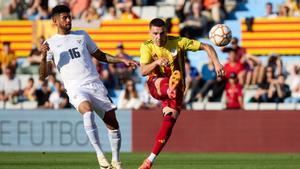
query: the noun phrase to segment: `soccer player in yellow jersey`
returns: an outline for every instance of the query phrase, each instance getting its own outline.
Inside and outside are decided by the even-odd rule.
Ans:
[[[180,112],[183,99],[183,95],[185,88],[185,84],[184,79],[185,71],[184,67],[185,63],[185,52],[190,51],[205,50],[210,58],[212,59],[216,72],[218,76],[224,76],[223,66],[219,62],[216,52],[212,46],[198,41],[189,39],[182,37],[168,36],[166,30],[166,25],[164,21],[158,18],[154,18],[149,25],[151,39],[142,44],[140,50],[141,56],[140,63],[142,76],[148,76],[147,82],[150,94],[155,98],[161,101],[162,106],[163,120],[162,125],[158,133],[153,147],[152,152],[139,168],[140,169],[150,169],[155,159],[166,143],[171,134],[173,127]]]

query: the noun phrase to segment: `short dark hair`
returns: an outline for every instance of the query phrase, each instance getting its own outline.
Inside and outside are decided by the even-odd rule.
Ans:
[[[152,19],[149,25],[149,27],[155,26],[158,27],[166,27],[166,23],[161,19],[159,18],[154,18],[156,19]]]
[[[3,45],[10,45],[12,43],[9,41],[3,41]]]
[[[68,6],[64,5],[58,5],[54,7],[51,12],[51,16],[54,17],[57,15],[59,15],[61,13],[70,13],[70,8]]]

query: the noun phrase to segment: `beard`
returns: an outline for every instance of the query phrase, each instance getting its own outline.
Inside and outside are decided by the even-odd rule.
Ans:
[[[71,24],[69,25],[64,26],[63,30],[64,28],[64,31],[69,32],[71,30],[72,26]]]

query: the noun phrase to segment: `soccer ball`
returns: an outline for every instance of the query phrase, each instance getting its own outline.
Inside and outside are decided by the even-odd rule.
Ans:
[[[223,24],[216,24],[216,25],[212,27],[209,33],[209,39],[217,46],[224,46],[228,44],[231,40],[232,36],[231,29],[227,26]]]

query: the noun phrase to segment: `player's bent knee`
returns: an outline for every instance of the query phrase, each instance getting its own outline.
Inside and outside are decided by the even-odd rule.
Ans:
[[[109,111],[105,113],[103,120],[106,125],[108,129],[112,130],[116,130],[119,129],[119,124],[117,120],[115,115],[115,111],[113,110],[111,111]]]
[[[83,102],[79,104],[78,109],[78,111],[82,114],[86,113],[87,112],[91,112],[92,111],[92,107],[89,101],[83,101]]]

